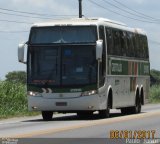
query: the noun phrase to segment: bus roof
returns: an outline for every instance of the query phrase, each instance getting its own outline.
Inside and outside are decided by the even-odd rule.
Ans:
[[[82,26],[89,25],[103,25],[114,28],[121,29],[126,31],[130,31],[132,32],[141,34],[146,35],[146,32],[139,28],[131,28],[126,25],[126,24],[116,21],[104,18],[74,18],[70,19],[64,19],[49,21],[48,22],[36,23],[32,26],[35,27],[39,27],[56,26],[77,26],[84,25]]]

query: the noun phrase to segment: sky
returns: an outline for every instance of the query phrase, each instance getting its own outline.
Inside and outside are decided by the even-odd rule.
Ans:
[[[18,44],[27,41],[28,39],[30,27],[31,27],[33,23],[37,22],[50,21],[54,19],[73,18],[78,16],[78,0],[1,0],[0,3],[0,80],[4,80],[7,73],[13,71],[26,70],[26,65],[18,62],[17,53]],[[160,10],[159,8],[160,4],[160,0],[99,0],[82,0],[83,10],[83,14],[85,18],[94,17],[101,17],[110,19],[122,22],[126,24],[130,27],[140,28],[146,31],[148,37],[150,56],[151,69],[160,70]],[[18,10],[20,12],[14,12]]]

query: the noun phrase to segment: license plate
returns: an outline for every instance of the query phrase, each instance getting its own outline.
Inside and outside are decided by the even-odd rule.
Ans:
[[[56,102],[56,106],[67,106],[67,102]]]

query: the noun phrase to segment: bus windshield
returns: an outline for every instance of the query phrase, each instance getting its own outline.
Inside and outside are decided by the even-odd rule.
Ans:
[[[96,27],[94,26],[54,26],[52,27],[33,27],[31,31],[30,40],[30,44],[42,44],[65,43],[90,43],[95,42],[97,37],[96,32]]]
[[[28,73],[29,71],[28,77],[29,83],[36,83],[42,84],[46,83],[52,85],[59,86],[78,85],[95,84],[96,82],[96,75],[97,77],[96,68],[97,68],[95,52],[95,46],[93,45],[83,45],[74,46],[76,45],[72,46],[34,46],[30,47],[29,51],[28,68]]]

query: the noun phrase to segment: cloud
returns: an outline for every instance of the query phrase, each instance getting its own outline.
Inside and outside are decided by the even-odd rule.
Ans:
[[[13,4],[15,4],[21,7],[30,6],[42,7],[46,6],[46,1],[44,0],[11,0]]]
[[[134,0],[133,2],[137,3],[138,4],[142,4],[146,1],[144,0]]]
[[[75,2],[78,6],[78,2],[74,1],[76,0],[71,0],[67,1],[61,0],[46,0],[48,1],[44,0],[11,0],[12,4],[18,7],[18,9],[25,10],[26,8],[28,12],[28,10],[37,11],[35,12],[39,11],[43,11],[43,13],[47,13],[48,15],[48,13],[52,14],[56,13],[56,14],[60,13],[61,14],[72,14],[75,9],[75,8],[73,7]]]

